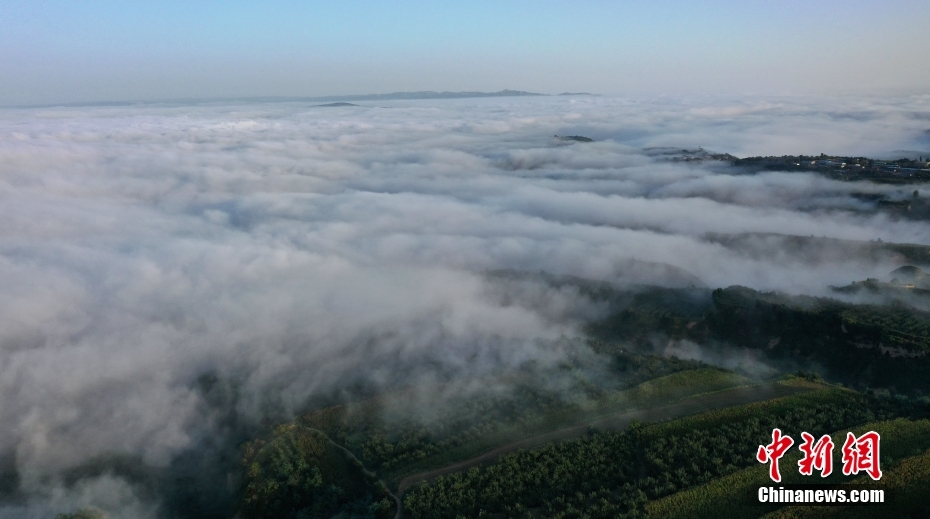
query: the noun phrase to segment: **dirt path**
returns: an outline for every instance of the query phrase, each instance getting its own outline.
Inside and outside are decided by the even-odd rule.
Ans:
[[[384,481],[380,479],[376,473],[368,469],[351,451],[335,442],[324,432],[318,429],[312,428],[307,428],[321,435],[332,445],[343,451],[346,455],[356,462],[364,473],[370,477],[377,479],[382,483],[389,494],[394,500],[396,504],[396,511],[394,519],[401,519],[403,513],[402,504],[400,497],[391,491]]]
[[[620,430],[626,428],[634,420],[649,422],[665,421],[713,410],[811,391],[812,388],[781,385],[767,385],[738,388],[689,398],[667,405],[651,408],[634,410],[601,417],[582,425],[569,427],[534,436],[493,449],[473,458],[428,471],[412,474],[403,478],[398,485],[398,495],[402,495],[413,484],[470,468],[496,459],[515,450],[535,448],[551,442],[584,436],[591,427],[601,430]]]

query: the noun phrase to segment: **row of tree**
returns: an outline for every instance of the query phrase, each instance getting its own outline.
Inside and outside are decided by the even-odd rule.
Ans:
[[[546,517],[571,518],[641,517],[644,503],[712,480],[757,463],[755,456],[758,446],[770,442],[773,428],[778,427],[787,434],[799,437],[802,430],[818,435],[879,419],[924,413],[924,407],[914,402],[849,394],[832,402],[797,404],[786,412],[782,406],[758,407],[758,411],[727,423],[690,424],[685,428],[654,426],[634,426],[624,431],[590,435],[582,440],[557,443],[532,451],[521,451],[504,457],[491,465],[444,477],[410,491],[405,499],[405,507],[414,518],[423,519],[458,517],[478,517],[489,514],[503,514],[508,517],[530,517],[535,512],[544,512]]]

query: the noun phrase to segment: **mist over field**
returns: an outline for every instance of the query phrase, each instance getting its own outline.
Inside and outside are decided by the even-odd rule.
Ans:
[[[103,460],[124,459],[126,465],[171,473],[193,452],[208,451],[242,430],[287,419],[317,399],[332,399],[354,388],[400,387],[477,377],[534,361],[546,366],[562,359],[585,321],[603,316],[607,308],[576,290],[527,280],[505,283],[488,272],[517,271],[581,277],[624,285],[745,287],[815,295],[867,277],[883,278],[903,264],[893,256],[857,257],[830,251],[799,255],[764,242],[751,254],[707,237],[711,234],[775,233],[866,241],[930,244],[929,223],[889,216],[863,193],[903,199],[922,186],[845,183],[806,173],[746,173],[719,163],[689,164],[664,161],[650,147],[695,148],[740,156],[826,154],[881,157],[904,153],[930,155],[930,95],[899,98],[679,98],[544,97],[362,103],[357,107],[316,107],[303,103],[216,103],[4,109],[0,115],[0,428],[0,517],[42,517],[92,504],[118,517],[159,517],[165,500],[131,470],[92,469]],[[564,143],[553,135],[584,135],[596,143]]]

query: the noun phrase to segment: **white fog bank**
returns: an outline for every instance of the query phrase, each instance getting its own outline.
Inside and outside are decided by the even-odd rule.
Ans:
[[[617,282],[631,258],[682,268],[710,287],[740,284],[762,289],[821,294],[829,286],[885,275],[900,264],[832,256],[818,262],[748,257],[701,238],[708,233],[765,233],[930,244],[928,222],[896,220],[870,209],[857,192],[900,196],[920,187],[847,184],[811,174],[769,172],[748,176],[717,164],[695,166],[657,161],[641,150],[653,146],[696,147],[738,155],[820,153],[870,156],[906,149],[930,154],[930,96],[887,100],[803,98],[713,99],[544,98],[362,103],[367,106],[328,108],[289,104],[53,108],[0,110],[0,458],[16,466],[25,502],[0,506],[0,516],[39,517],[102,501],[117,518],[153,515],[157,507],[110,474],[64,488],[59,474],[99,456],[124,453],[159,468],[210,431],[218,420],[193,386],[204,372],[241,381],[240,416],[259,421],[272,410],[285,417],[312,397],[357,381],[388,385],[400,372],[428,378],[432,369],[456,376],[476,375],[532,359],[555,362],[560,356],[558,337],[578,335],[578,316],[598,313],[575,292],[539,289],[530,300],[502,303],[484,273],[500,269],[541,271]],[[587,135],[598,142],[567,144],[552,139],[554,135]]]

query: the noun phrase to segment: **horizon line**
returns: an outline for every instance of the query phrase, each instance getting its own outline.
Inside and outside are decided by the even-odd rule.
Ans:
[[[557,94],[549,94],[517,90],[504,89],[496,92],[468,91],[399,91],[377,94],[359,94],[312,96],[253,96],[187,97],[141,100],[107,101],[89,101],[12,105],[3,106],[3,108],[17,108],[21,109],[63,107],[75,108],[80,107],[112,107],[157,104],[192,104],[226,102],[260,102],[275,103],[298,102],[329,102],[352,101],[453,99],[496,97],[545,97],[568,96],[599,96],[601,95],[584,92],[565,92]]]

